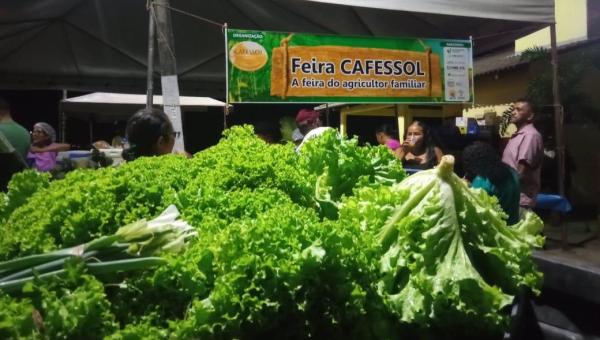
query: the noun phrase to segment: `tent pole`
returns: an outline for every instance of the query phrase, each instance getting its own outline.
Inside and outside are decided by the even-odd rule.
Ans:
[[[94,142],[93,137],[94,139],[94,135],[93,127],[94,123],[91,117],[90,118],[89,122],[88,120],[89,136],[90,140],[90,144],[93,144]]]
[[[59,104],[59,120],[60,118],[59,126],[59,130],[60,142],[65,144],[66,140],[66,122],[67,118],[65,113],[62,107],[62,101]],[[67,90],[63,88],[62,93],[62,100],[63,100],[67,99]]]
[[[551,53],[552,75],[553,79],[552,85],[554,114],[556,150],[558,191],[560,196],[565,196],[564,178],[565,176],[565,150],[563,125],[564,121],[564,112],[560,100],[559,85],[558,62],[558,58],[556,32],[556,24],[552,24],[550,27]],[[568,249],[568,233],[566,224],[563,224],[561,232],[561,249]]]
[[[148,37],[148,45],[147,68],[147,94],[146,108],[151,108],[153,104],[153,84],[154,62],[155,29],[154,14],[154,6],[151,2],[148,11],[149,20]]]
[[[161,82],[163,101],[163,108],[165,112],[169,117],[174,129],[174,132],[178,133],[175,140],[174,151],[184,151],[184,141],[181,112],[180,104],[178,80],[175,54],[174,37],[171,22],[171,17],[169,8],[169,0],[156,0],[156,24],[158,44],[158,51],[161,68]]]
[[[228,128],[227,119],[228,114],[229,116],[229,105],[230,101],[229,92],[229,62],[228,57],[225,58],[225,88],[226,86],[225,95],[225,106],[223,110],[223,128],[224,130]],[[228,52],[228,24],[224,23],[223,27],[224,39],[224,47],[225,55],[227,56]]]
[[[558,171],[557,170],[558,178],[558,187],[559,195],[564,196],[565,194],[564,180],[565,174],[565,155],[564,132],[563,126],[564,120],[564,112],[561,104],[559,91],[558,58],[556,35],[556,24],[552,24],[550,27],[551,43],[551,57],[553,80],[552,86],[555,129],[556,152]]]

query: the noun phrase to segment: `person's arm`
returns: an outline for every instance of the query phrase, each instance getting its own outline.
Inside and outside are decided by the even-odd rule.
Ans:
[[[521,178],[522,178],[524,173],[527,169],[532,168],[524,161],[519,161],[519,162],[517,165],[517,169],[516,169],[520,179]]]
[[[43,147],[41,147],[31,146],[30,151],[34,153],[49,152],[57,152],[66,151],[70,150],[71,146],[70,144],[62,143],[53,143],[47,146]]]
[[[406,156],[409,152],[409,144],[406,139],[401,143],[400,147],[395,150],[394,153],[398,159],[403,160],[404,160]]]
[[[520,178],[526,170],[531,169],[535,169],[541,166],[543,158],[543,142],[540,134],[525,135],[521,144],[520,150],[517,156],[517,171]]]

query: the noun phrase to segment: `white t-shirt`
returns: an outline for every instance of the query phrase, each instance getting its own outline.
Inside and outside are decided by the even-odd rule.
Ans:
[[[292,141],[295,143],[299,141],[303,140],[304,136],[299,130],[298,128],[297,128],[293,130],[292,135]]]
[[[305,143],[309,140],[321,135],[326,131],[333,129],[334,128],[328,127],[319,127],[314,129],[313,129],[306,134],[303,139],[301,144],[297,146],[296,151],[299,151]]]

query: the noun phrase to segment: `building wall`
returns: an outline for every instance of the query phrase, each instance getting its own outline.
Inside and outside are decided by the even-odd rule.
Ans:
[[[493,105],[507,103],[512,101],[517,98],[526,96],[527,87],[530,80],[533,76],[527,64],[523,64],[515,67],[488,73],[483,75],[476,76],[474,81],[475,101],[475,105]],[[581,79],[580,86],[583,93],[594,103],[596,107],[600,107],[600,97],[598,87],[600,83],[600,70],[597,65],[586,70],[585,77]],[[570,54],[582,49],[587,53],[591,53],[592,49],[596,51],[600,50],[600,40],[580,47],[575,47],[567,52],[559,51],[558,59],[560,64],[562,58]]]
[[[527,69],[527,65],[523,65],[515,68],[504,71],[491,73],[485,75],[479,76],[475,78],[475,105],[491,105],[502,104],[511,102],[517,98],[525,96],[528,82]]]

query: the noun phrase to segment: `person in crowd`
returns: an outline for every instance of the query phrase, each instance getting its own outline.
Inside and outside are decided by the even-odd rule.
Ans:
[[[274,124],[267,121],[259,121],[253,125],[254,127],[255,134],[260,138],[267,143],[271,144],[276,143],[281,139],[280,133]]]
[[[130,161],[142,156],[157,156],[171,153],[175,143],[176,134],[168,117],[162,110],[155,108],[148,109],[147,108],[137,111],[128,121],[126,128],[126,136],[130,146],[123,151],[123,160]]]
[[[490,144],[478,141],[466,147],[463,151],[462,156],[463,168],[465,173],[465,177],[470,183],[473,188],[481,188],[489,194],[495,196],[498,200],[500,205],[508,216],[507,224],[511,225],[517,223],[519,219],[519,209],[520,193],[519,178],[517,172],[513,168],[502,162],[500,156]]]
[[[115,121],[114,126],[114,135],[111,141],[111,146],[114,148],[123,148],[127,141],[125,137],[124,138],[125,133],[124,132],[125,127],[123,126],[121,122],[119,122]]]
[[[14,174],[27,168],[25,159],[30,146],[30,136],[26,129],[17,123],[12,118],[9,103],[4,99],[0,97],[0,190],[5,192],[8,183]]]
[[[429,129],[425,123],[419,121],[415,121],[408,127],[405,139],[402,146],[396,154],[402,161],[402,163],[405,168],[422,170],[432,168],[438,164],[443,154],[440,148],[435,146]]]
[[[332,128],[322,126],[322,122],[318,111],[307,109],[301,109],[298,113],[296,117],[296,123],[300,133],[304,136],[301,143],[297,146],[297,150],[300,150],[303,144],[307,142],[307,141],[320,135]]]
[[[301,144],[304,137],[304,135],[300,132],[301,131],[297,128],[292,131],[292,137],[291,135],[292,140],[296,146],[299,146]]]
[[[27,157],[32,167],[42,172],[48,172],[56,167],[56,160],[58,152],[62,151],[66,151],[71,148],[70,144],[62,143],[56,143],[56,133],[54,129],[50,124],[43,122],[39,122],[34,125],[31,135],[32,142]]]
[[[543,161],[543,143],[542,136],[533,125],[534,111],[531,102],[526,99],[519,99],[515,103],[511,119],[511,122],[517,126],[517,131],[512,135],[503,152],[502,161],[516,170],[519,176],[521,189],[520,202],[522,213],[533,208],[536,203],[536,197],[540,190],[541,176],[541,168]]]
[[[92,142],[92,147],[99,150],[102,149],[109,149],[113,147],[105,140],[98,140],[93,143]]]
[[[383,124],[376,129],[375,133],[377,142],[381,145],[386,145],[392,152],[396,154],[397,150],[401,148],[401,144],[395,137],[399,136],[397,132],[392,125],[388,124]]]
[[[22,156],[16,151],[12,145],[0,130],[0,191],[6,191],[9,182],[14,174],[28,168],[26,163]]]
[[[4,136],[22,158],[24,160],[26,159],[27,153],[30,147],[30,136],[28,131],[22,126],[14,121],[12,117],[9,102],[0,97],[0,132],[2,132]]]

